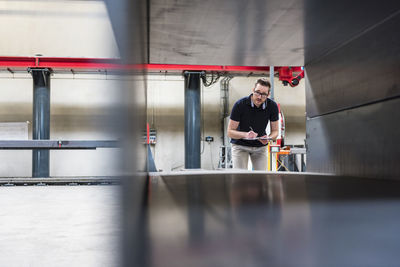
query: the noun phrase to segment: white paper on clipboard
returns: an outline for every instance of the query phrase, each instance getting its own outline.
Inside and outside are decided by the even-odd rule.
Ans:
[[[267,137],[257,137],[253,138],[241,138],[244,140],[273,140],[271,138]]]

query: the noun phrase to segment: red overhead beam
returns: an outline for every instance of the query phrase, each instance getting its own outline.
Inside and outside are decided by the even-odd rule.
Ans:
[[[64,69],[91,69],[95,70],[98,69],[125,69],[131,66],[121,64],[119,59],[114,59],[87,58],[70,58],[48,57],[0,57],[0,67],[11,68],[41,68]]]
[[[270,67],[266,66],[235,66],[213,65],[190,65],[170,64],[146,64],[144,65],[147,70],[167,70],[165,71],[172,70],[178,71],[188,70],[209,71],[232,72],[232,71],[237,72],[268,72]]]
[[[192,70],[207,71],[230,72],[269,72],[269,66],[234,66],[212,65],[191,65],[169,64],[123,64],[120,59],[102,58],[74,58],[52,57],[0,57],[0,68],[5,68],[11,70],[15,69],[38,68],[49,68],[55,71],[60,70],[94,70],[140,70],[144,69],[150,71],[175,71]],[[294,72],[301,72],[301,67],[291,67]],[[275,67],[277,72],[280,67]]]

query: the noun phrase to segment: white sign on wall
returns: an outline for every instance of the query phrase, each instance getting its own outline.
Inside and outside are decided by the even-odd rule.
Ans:
[[[29,122],[0,122],[0,140],[27,140],[28,138],[28,126]]]

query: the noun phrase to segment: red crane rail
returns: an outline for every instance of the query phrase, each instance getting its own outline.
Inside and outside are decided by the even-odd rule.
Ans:
[[[80,58],[58,57],[0,57],[0,69],[7,70],[11,72],[18,71],[22,71],[28,68],[47,68],[51,69],[55,72],[70,71],[74,72],[87,71],[99,71],[103,70],[108,71],[136,71],[145,70],[150,72],[159,71],[175,72],[187,70],[215,71],[218,72],[236,72],[259,73],[269,73],[269,66],[236,66],[214,65],[193,65],[171,64],[124,64],[120,59],[108,58]],[[295,72],[301,72],[303,68],[294,66],[290,68]],[[274,71],[279,71],[280,67],[274,67]]]

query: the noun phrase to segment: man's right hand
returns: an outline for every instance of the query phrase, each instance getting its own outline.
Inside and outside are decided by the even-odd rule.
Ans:
[[[252,139],[257,137],[259,135],[253,131],[249,131],[248,133],[247,131],[245,138],[248,139]]]

